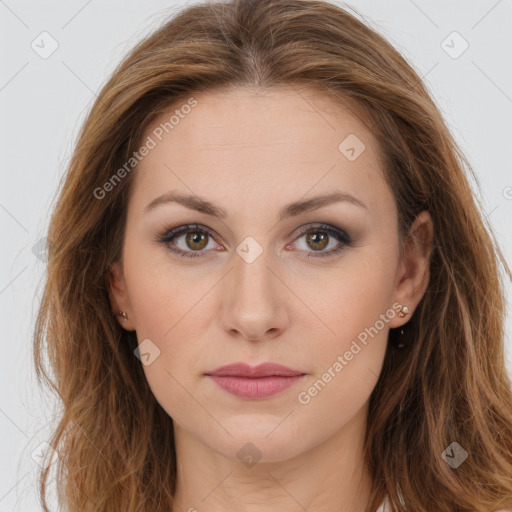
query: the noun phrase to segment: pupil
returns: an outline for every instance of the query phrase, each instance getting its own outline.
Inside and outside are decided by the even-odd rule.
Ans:
[[[326,234],[321,232],[316,232],[314,233],[309,235],[307,240],[317,246],[312,248],[318,249],[322,249],[326,246],[325,242],[327,238]],[[320,247],[318,247],[318,244],[320,244]]]
[[[196,249],[202,249],[204,245],[204,243],[202,244],[206,238],[206,235],[202,233],[198,232],[193,232],[195,233],[189,233],[187,237],[187,242],[189,243],[189,247],[192,246],[191,248]]]

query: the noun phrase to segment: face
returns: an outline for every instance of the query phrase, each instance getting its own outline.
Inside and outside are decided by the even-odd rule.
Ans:
[[[134,171],[123,250],[123,266],[113,265],[111,291],[116,307],[129,315],[121,324],[127,329],[136,331],[147,381],[159,403],[172,418],[178,434],[233,459],[249,440],[259,449],[263,462],[283,460],[307,451],[354,424],[363,425],[369,398],[381,371],[390,328],[401,326],[411,317],[398,318],[398,304],[406,305],[412,313],[423,293],[428,276],[427,255],[415,250],[405,259],[400,257],[395,197],[384,180],[376,140],[352,110],[311,89],[282,88],[255,91],[241,88],[195,95],[194,100],[176,105],[147,128],[142,142],[152,146]],[[273,379],[290,386],[269,396],[243,397],[227,391],[206,373],[236,361],[255,365],[271,361],[297,370],[303,375],[295,379]],[[193,196],[187,201],[172,201],[171,197]],[[175,114],[172,129],[164,125]],[[315,199],[338,194],[323,203]],[[425,227],[428,214],[416,225]]]

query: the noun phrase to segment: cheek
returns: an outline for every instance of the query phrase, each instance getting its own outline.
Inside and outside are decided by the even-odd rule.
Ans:
[[[182,272],[179,266],[174,264],[162,247],[146,247],[142,244],[128,243],[125,253],[125,273],[130,296],[130,301],[135,314],[137,326],[137,332],[140,339],[153,337],[162,341],[171,335],[173,327],[186,315],[192,304],[193,296],[200,285],[186,278],[188,272]]]
[[[304,413],[313,417],[321,416],[326,423],[338,426],[350,420],[368,400],[378,379],[386,353],[389,323],[395,312],[389,309],[386,301],[387,295],[378,288],[376,280],[371,281],[374,286],[362,286],[359,282],[347,280],[342,290],[334,289],[328,294],[331,301],[325,303],[324,307],[318,307],[315,311],[329,328],[326,336],[316,336],[316,347],[313,353],[309,350],[315,363],[311,378],[298,390],[297,401],[304,406]],[[309,327],[311,335],[306,337],[312,339],[314,335]],[[303,325],[303,332],[307,333],[307,326]]]
[[[306,317],[320,326],[337,348],[342,348],[366,328],[371,327],[391,306],[391,299],[393,291],[394,263],[392,251],[377,251],[365,246],[365,250],[352,251],[341,259],[338,265],[322,269],[314,269],[310,273],[294,280],[294,291],[310,309],[312,313]]]
[[[139,344],[148,339],[156,346],[155,352],[159,354],[155,362],[144,367],[150,385],[180,386],[172,380],[167,372],[171,373],[182,383],[188,379],[192,380],[204,370],[195,360],[203,347],[200,346],[211,314],[212,305],[209,299],[212,286],[217,279],[214,275],[207,279],[198,278],[192,267],[186,268],[175,263],[162,251],[145,251],[134,249],[125,259],[125,273],[130,294],[130,300],[135,316],[137,336]],[[190,369],[196,368],[196,376]]]
[[[303,386],[302,391],[306,392],[304,401],[310,400],[325,404],[329,402],[345,407],[351,404],[357,409],[367,399],[376,383],[385,355],[389,330],[389,322],[395,315],[390,302],[393,286],[393,263],[392,250],[387,256],[379,256],[369,251],[355,253],[343,261],[335,272],[331,271],[325,274],[317,273],[314,278],[315,288],[310,287],[313,277],[305,279],[298,293],[314,313],[314,317],[310,315],[302,320],[297,316],[298,322],[302,322],[301,331],[311,333],[306,338],[316,338],[315,363],[315,379],[308,381],[309,390]],[[312,333],[312,320],[325,334],[320,335]]]
[[[174,419],[178,421],[192,412],[197,403],[191,399],[188,391],[196,386],[202,367],[196,360],[201,348],[198,344],[201,339],[200,332],[203,327],[196,322],[198,313],[204,314],[201,298],[208,292],[208,283],[195,283],[189,274],[180,272],[173,266],[152,265],[142,259],[132,259],[131,273],[126,275],[129,282],[131,303],[135,312],[139,347],[141,354],[144,346],[150,346],[151,364],[143,364],[143,371],[154,396],[165,411]]]

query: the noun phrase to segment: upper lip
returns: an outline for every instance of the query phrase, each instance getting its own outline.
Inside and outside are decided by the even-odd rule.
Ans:
[[[290,377],[303,375],[305,373],[279,364],[269,362],[260,364],[256,366],[252,366],[246,363],[239,362],[226,365],[206,373],[206,375],[225,376],[252,377],[279,376]]]

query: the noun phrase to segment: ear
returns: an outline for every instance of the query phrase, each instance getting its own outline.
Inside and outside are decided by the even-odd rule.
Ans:
[[[107,272],[107,287],[111,306],[113,313],[122,327],[127,330],[131,331],[135,330],[135,325],[133,312],[130,301],[122,268],[119,262],[112,263]],[[117,313],[120,311],[125,312],[127,316],[127,319]]]
[[[408,322],[422,298],[427,288],[430,277],[430,261],[433,248],[434,230],[433,222],[429,213],[426,209],[418,215],[411,227],[410,232],[404,244],[404,248],[397,276],[397,283],[394,295],[394,301],[409,309],[410,313],[401,319],[397,314],[390,322],[390,327],[395,328],[403,325]]]

